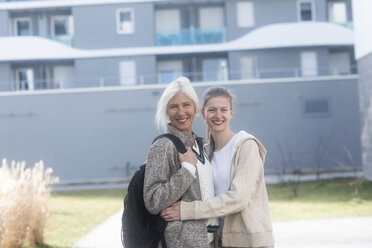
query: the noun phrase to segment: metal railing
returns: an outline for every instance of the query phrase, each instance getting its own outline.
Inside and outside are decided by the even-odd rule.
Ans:
[[[28,90],[59,89],[80,88],[92,87],[131,86],[161,84],[163,83],[160,74],[152,74],[150,75],[141,75],[131,78],[122,78],[113,76],[107,77],[80,77],[68,78],[64,80],[48,79],[35,79],[31,82],[24,80],[20,82],[11,82],[11,91]],[[239,71],[228,71],[218,72],[214,71],[206,72],[187,72],[181,73],[182,75],[187,77],[193,82],[220,82],[232,80],[251,80],[280,78],[301,78],[329,76],[344,76],[357,74],[357,69],[355,65],[347,68],[339,68],[339,70],[327,68],[318,68],[317,74],[305,76],[304,75],[300,68],[286,68],[258,69],[254,70],[250,73],[242,73]],[[180,71],[175,73],[169,77],[168,77],[170,81],[180,76]],[[3,86],[6,82],[0,82]]]
[[[155,38],[156,42],[156,46],[184,45],[197,44],[202,44],[221,43],[226,41],[225,28],[219,29],[187,29],[172,31],[156,32],[156,36]]]

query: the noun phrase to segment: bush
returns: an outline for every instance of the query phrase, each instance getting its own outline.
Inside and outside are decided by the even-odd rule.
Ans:
[[[49,168],[44,170],[43,160],[35,164],[33,168],[26,168],[25,162],[12,162],[10,168],[5,158],[0,169],[0,248],[21,248],[26,243],[31,245],[38,244],[42,244],[43,238],[43,231],[48,213],[48,202],[50,195],[50,185],[58,181],[58,179],[51,176],[53,170]]]

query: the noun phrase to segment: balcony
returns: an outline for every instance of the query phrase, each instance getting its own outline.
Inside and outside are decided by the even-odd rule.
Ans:
[[[183,45],[202,44],[206,44],[221,43],[226,41],[226,35],[225,29],[186,29],[182,30],[174,31],[156,32],[156,46],[166,46]]]
[[[68,46],[73,47],[73,36],[69,35],[62,35],[58,36],[50,36],[46,38],[48,38],[55,41],[59,42]]]
[[[317,68],[315,75],[305,75],[304,71],[300,68],[278,68],[256,69],[244,74],[240,71],[229,71],[225,70],[219,71],[210,71],[182,72],[176,71],[168,73],[165,79],[162,74],[138,75],[134,78],[128,79],[134,84],[120,84],[121,78],[117,76],[101,77],[71,77],[67,75],[62,79],[36,79],[30,78],[29,81],[23,80],[11,82],[13,91],[30,90],[38,90],[61,89],[78,88],[101,87],[116,87],[114,86],[131,87],[138,85],[166,84],[182,75],[187,77],[193,82],[223,82],[245,80],[252,82],[258,82],[268,80],[276,80],[280,82],[293,79],[318,80],[326,77],[328,81],[331,77],[338,78],[354,76],[358,73],[356,65],[335,69],[328,66]],[[6,84],[6,82],[0,82],[1,83]]]
[[[348,22],[340,23],[332,22],[335,24],[348,28],[353,30],[354,28],[353,22]]]

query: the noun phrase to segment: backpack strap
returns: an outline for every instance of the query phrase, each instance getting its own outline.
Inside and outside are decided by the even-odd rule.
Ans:
[[[162,138],[166,138],[170,139],[175,146],[178,152],[182,153],[182,154],[186,152],[187,151],[182,141],[176,136],[172,134],[168,133],[164,133],[164,134],[158,136],[154,139],[152,143],[154,143],[157,139]]]

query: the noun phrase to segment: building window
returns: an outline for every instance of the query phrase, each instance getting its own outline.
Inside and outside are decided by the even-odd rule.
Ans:
[[[203,60],[203,81],[223,81],[228,80],[228,70],[227,63],[226,59],[207,59]]]
[[[73,20],[72,16],[52,16],[51,19],[51,35],[54,36],[62,36],[73,35]]]
[[[17,36],[26,36],[31,35],[31,18],[17,18],[15,19],[14,20],[14,35]]]
[[[156,24],[155,22],[156,31],[158,32],[171,31],[177,31],[181,29],[181,24],[180,11],[177,9],[169,9],[165,10],[156,10],[155,15]]]
[[[236,6],[237,10],[237,23],[238,27],[252,27],[255,25],[254,16],[254,7],[253,2],[249,1],[246,1],[242,2],[237,2]]]
[[[224,28],[224,9],[221,7],[203,7],[199,9],[199,23],[200,29],[219,29]]]
[[[159,61],[157,65],[158,75],[158,82],[161,84],[167,84],[169,83],[177,78],[182,75],[183,69],[182,61],[178,60],[170,60],[168,61]]]
[[[304,116],[307,117],[325,117],[330,115],[330,99],[328,98],[324,98],[322,99],[308,99],[304,101]]]
[[[335,23],[343,23],[341,24],[347,23],[347,12],[346,3],[344,2],[330,2],[328,6],[329,6],[329,21]]]
[[[250,79],[255,77],[255,60],[253,56],[245,55],[243,55],[240,59],[240,75],[241,79]]]
[[[318,75],[317,59],[317,55],[316,52],[310,51],[306,51],[308,52],[302,52],[300,58],[301,56],[301,75],[304,76],[314,76]]]
[[[54,66],[53,69],[53,77],[52,84],[49,85],[48,88],[72,88],[74,87],[73,83],[74,73],[74,68],[73,66],[65,65],[67,66],[62,65],[60,66]]]
[[[126,61],[121,61],[119,66],[120,78],[120,84],[123,85],[135,85],[136,83],[136,65],[135,61],[128,60]]]
[[[15,90],[33,90],[34,88],[34,76],[33,69],[31,68],[23,68],[21,69],[16,69],[15,72],[15,77],[16,81]]]
[[[120,34],[125,34],[134,33],[134,13],[133,9],[118,9],[116,13],[117,25],[117,33]]]
[[[351,57],[349,53],[345,51],[345,52],[339,51],[341,52],[330,52],[329,55],[329,70],[330,75],[346,75],[351,74],[351,66],[350,57]]]
[[[303,0],[299,1],[298,2],[298,17],[299,21],[315,21],[314,14],[314,5],[313,1]]]

